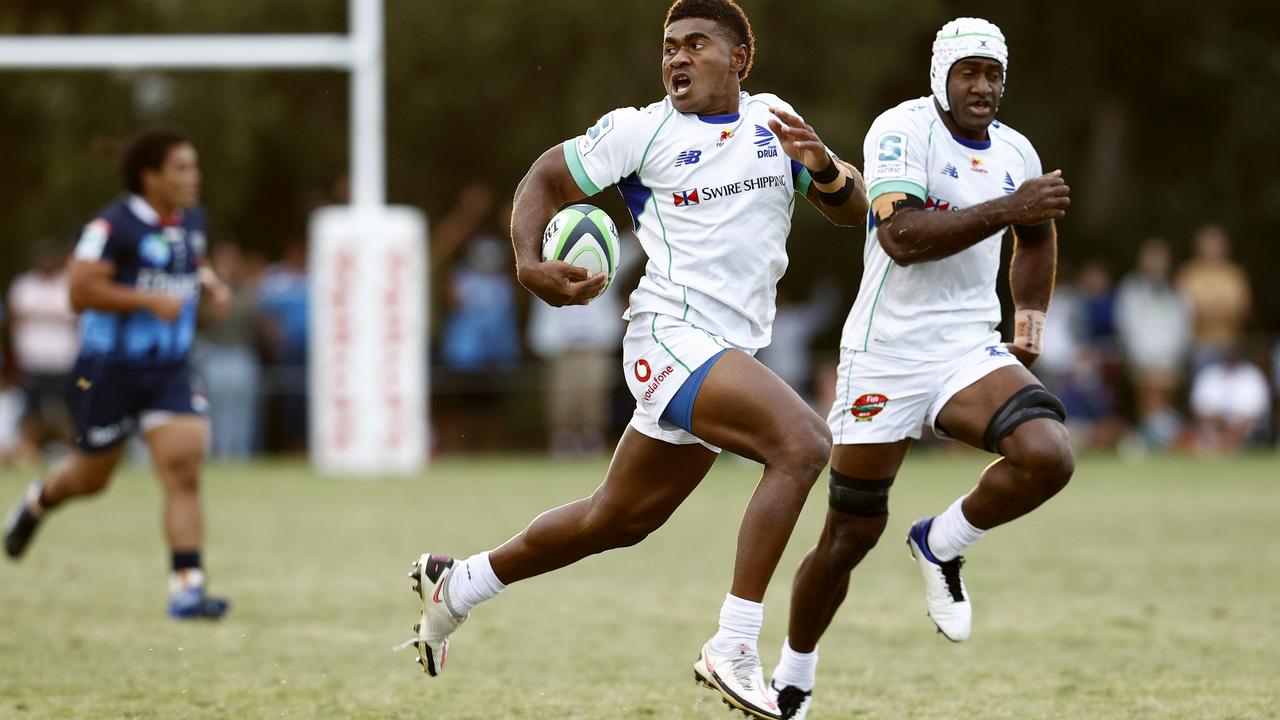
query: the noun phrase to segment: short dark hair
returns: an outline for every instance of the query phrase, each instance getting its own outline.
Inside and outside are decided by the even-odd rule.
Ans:
[[[172,148],[179,145],[190,144],[190,140],[183,134],[175,130],[152,130],[141,133],[131,141],[124,154],[122,165],[122,170],[125,186],[129,192],[140,195],[143,191],[142,178],[144,171],[158,171],[163,167]]]
[[[740,80],[746,80],[754,61],[755,53],[754,36],[749,22],[744,11],[734,0],[676,0],[670,7],[664,22],[664,29],[679,20],[693,18],[709,19],[715,22],[727,31],[732,42],[736,45],[745,45],[747,54],[746,63],[737,73]]]

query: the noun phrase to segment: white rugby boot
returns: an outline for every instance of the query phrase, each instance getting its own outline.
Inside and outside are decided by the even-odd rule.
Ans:
[[[806,691],[792,685],[780,686],[775,679],[770,681],[770,691],[776,702],[782,720],[805,720],[812,701],[812,690]]]
[[[741,643],[731,654],[721,654],[714,651],[709,642],[703,646],[700,656],[694,663],[694,678],[696,682],[719,693],[723,702],[731,708],[742,711],[746,717],[764,720],[781,720],[778,707],[764,681],[763,666],[758,656]]]
[[[449,636],[464,623],[468,615],[461,615],[453,611],[449,603],[447,586],[455,561],[451,556],[424,554],[412,564],[409,577],[413,579],[412,590],[421,597],[421,616],[419,622],[412,627],[417,636],[394,648],[398,650],[413,646],[418,652],[417,662],[422,665],[424,672],[433,677],[439,675],[445,667]]]
[[[928,545],[928,536],[934,517],[918,519],[908,532],[907,543],[912,557],[916,560],[924,579],[928,614],[941,634],[952,642],[962,642],[970,636],[972,611],[968,593],[960,574],[964,559],[960,556],[945,562],[939,561],[931,552]]]

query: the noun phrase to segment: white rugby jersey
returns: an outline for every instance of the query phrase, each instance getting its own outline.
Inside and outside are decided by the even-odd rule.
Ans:
[[[588,132],[563,144],[564,156],[577,184],[589,197],[617,184],[631,214],[637,235],[648,258],[645,275],[631,296],[627,315],[650,312],[681,318],[740,347],[756,349],[769,344],[775,312],[776,285],[788,265],[785,243],[790,230],[795,193],[806,194],[811,179],[805,167],[789,159],[768,127],[771,106],[795,113],[791,106],[773,95],[742,93],[737,114],[711,116],[679,113],[667,97],[642,109],[620,108],[605,115]]]
[[[953,256],[903,267],[894,264],[877,240],[874,214],[870,214],[864,250],[864,269],[859,293],[844,326],[841,343],[844,348],[897,357],[940,359],[954,356],[989,337],[1001,320],[996,284],[1004,229]],[[1041,161],[1025,136],[997,121],[989,127],[989,142],[977,142],[952,136],[936,110],[931,96],[905,102],[877,117],[864,141],[864,172],[870,200],[889,192],[903,192],[923,199],[927,211],[945,212],[964,209],[1014,192],[1023,181],[1042,174]]]

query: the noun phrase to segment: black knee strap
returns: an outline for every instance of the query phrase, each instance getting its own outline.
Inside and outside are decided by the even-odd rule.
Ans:
[[[1030,385],[1014,393],[993,415],[984,434],[984,445],[989,452],[1000,454],[999,445],[1002,440],[1012,434],[1017,427],[1030,420],[1044,418],[1065,422],[1067,416],[1066,409],[1058,398],[1039,385]]]
[[[868,480],[851,477],[832,469],[830,473],[829,486],[829,505],[834,510],[859,517],[882,517],[888,515],[888,496],[894,477],[877,480]]]

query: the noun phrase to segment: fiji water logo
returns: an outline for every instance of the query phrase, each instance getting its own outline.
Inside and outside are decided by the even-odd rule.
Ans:
[[[942,175],[948,176],[954,179],[959,179],[958,171],[955,165],[951,163],[947,163],[941,172]]]
[[[675,207],[680,207],[690,205],[696,205],[700,203],[700,200],[697,187],[690,190],[673,193],[673,199]]]
[[[754,145],[758,147],[757,154],[757,158],[777,157],[778,153],[778,148],[773,143],[775,138],[772,132],[765,127],[757,124],[755,127],[755,136]]]
[[[168,241],[158,234],[149,234],[143,238],[138,249],[139,256],[143,263],[149,267],[160,268],[167,267],[172,257],[172,252]]]
[[[719,140],[716,145],[716,147],[721,147],[729,140],[733,138],[734,134],[732,130],[722,130],[719,135]]]
[[[1009,172],[1006,172],[1004,177],[1003,190],[1005,194],[1013,194],[1016,190],[1016,186]]]
[[[689,150],[679,153],[675,161],[675,167],[696,164],[700,161],[702,150]]]
[[[877,415],[883,411],[889,400],[885,395],[877,393],[862,394],[853,403],[850,410],[856,422],[870,422]]]

